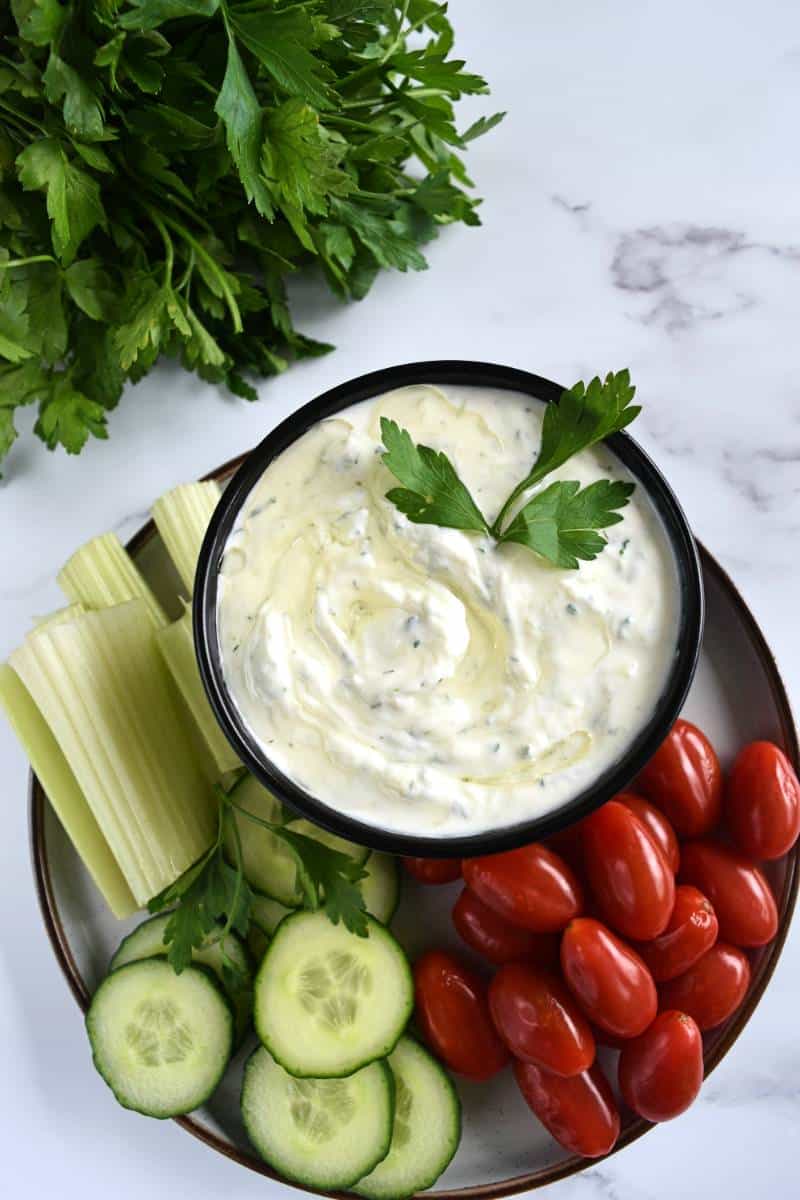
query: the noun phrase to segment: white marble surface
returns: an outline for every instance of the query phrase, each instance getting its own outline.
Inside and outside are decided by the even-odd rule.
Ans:
[[[256,406],[227,398],[172,369],[163,369],[128,395],[110,422],[111,442],[91,445],[79,461],[48,453],[26,436],[13,451],[0,487],[0,540],[7,565],[0,579],[0,656],[24,634],[31,617],[59,603],[54,572],[76,543],[106,528],[132,532],[154,495],[251,445],[288,412],[327,387],[369,369],[411,359],[466,356],[520,365],[567,383],[592,372],[630,364],[646,409],[635,430],[677,489],[695,529],[738,581],[774,647],[796,704],[800,705],[799,562],[795,550],[800,529],[800,388],[797,370],[800,213],[796,131],[800,84],[800,15],[790,0],[643,3],[579,0],[560,5],[454,0],[451,6],[462,53],[494,83],[493,106],[510,110],[505,124],[470,152],[470,167],[486,200],[481,230],[451,230],[431,248],[428,274],[384,277],[363,304],[343,308],[310,284],[296,288],[295,308],[303,328],[338,345],[338,353],[293,370],[264,388]],[[4,1192],[27,1200],[57,1189],[60,1197],[248,1197],[291,1194],[207,1151],[172,1125],[138,1119],[115,1106],[90,1063],[77,1010],[61,978],[39,921],[27,854],[26,764],[5,725],[0,724],[4,825],[0,848],[4,916],[0,924],[0,1019],[4,1044],[0,1115]],[[781,1200],[797,1193],[794,1141],[800,1109],[797,997],[800,987],[800,928],[795,928],[768,993],[738,1044],[714,1075],[690,1115],[658,1130],[619,1156],[555,1187],[560,1200],[665,1200],[767,1194]]]

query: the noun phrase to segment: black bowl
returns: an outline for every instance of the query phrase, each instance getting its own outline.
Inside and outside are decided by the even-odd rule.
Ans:
[[[609,437],[607,445],[646,491],[663,524],[676,561],[680,595],[680,615],[676,649],[668,679],[652,715],[617,762],[571,800],[547,814],[512,825],[467,836],[437,838],[402,834],[370,825],[335,810],[294,783],[272,763],[249,732],[224,682],[216,621],[218,573],[224,548],[244,502],[268,465],[314,423],[353,404],[398,387],[415,384],[472,385],[524,393],[546,402],[558,401],[564,389],[552,382],[519,369],[469,361],[435,361],[396,366],[365,375],[325,392],[288,417],[252,451],[229,484],[213,516],[199,557],[193,600],[194,639],[201,676],[213,710],[232,746],[250,771],[285,804],[329,831],[373,848],[405,855],[437,857],[461,857],[504,851],[542,838],[580,819],[626,787],[658,747],[680,711],[696,670],[704,620],[704,598],[698,553],[685,516],[666,480],[643,450],[624,432]]]

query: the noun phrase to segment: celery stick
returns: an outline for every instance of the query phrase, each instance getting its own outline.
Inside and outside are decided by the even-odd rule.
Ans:
[[[179,690],[213,758],[220,776],[241,767],[241,763],[222,731],[212,711],[201,680],[194,650],[191,613],[188,609],[179,620],[156,633],[156,641]]]
[[[143,600],[152,623],[157,629],[167,624],[167,617],[148,585],[114,533],[107,533],[92,539],[76,551],[58,574],[58,583],[70,600],[83,603],[87,608],[98,609],[120,604],[138,598]]]
[[[86,607],[81,603],[73,603],[44,616],[35,619],[34,626],[37,631],[41,631],[54,625],[68,622],[86,613]]]
[[[9,665],[4,663],[0,667],[0,704],[11,725],[64,828],[95,883],[115,916],[121,919],[134,913],[139,907],[61,750],[26,688]]]
[[[218,484],[213,481],[204,481],[177,486],[158,499],[153,506],[153,517],[162,539],[189,595],[192,593],[197,562],[204,535],[221,493]]]
[[[51,729],[138,903],[142,904],[171,883],[207,849],[213,839],[215,822],[210,794],[184,722],[180,718],[169,675],[155,643],[151,615],[141,598],[29,634],[10,660]]]

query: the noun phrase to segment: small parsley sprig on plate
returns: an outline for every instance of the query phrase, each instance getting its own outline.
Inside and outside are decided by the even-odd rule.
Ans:
[[[498,543],[513,542],[524,545],[558,567],[576,569],[580,560],[591,561],[602,551],[607,541],[598,531],[623,520],[619,510],[627,504],[635,486],[631,483],[602,479],[582,488],[577,481],[557,481],[535,494],[507,521],[509,514],[522,495],[578,453],[631,424],[641,409],[632,403],[635,392],[627,369],[601,379],[596,376],[588,385],[578,382],[545,410],[539,453],[530,471],[511,492],[493,523],[488,522],[445,453],[415,443],[408,432],[388,418],[382,418],[383,462],[404,487],[390,489],[386,497],[413,522],[474,531],[493,537]]]
[[[246,936],[250,917],[252,893],[243,872],[240,834],[235,814],[254,822],[280,838],[295,859],[303,907],[312,910],[323,908],[334,924],[340,921],[357,936],[367,935],[366,910],[359,883],[366,873],[354,859],[311,838],[259,817],[236,802],[235,788],[227,792],[217,785],[215,792],[219,807],[216,839],[205,855],[168,888],[150,901],[147,908],[155,913],[175,906],[165,931],[169,962],[178,973],[192,962],[192,951],[212,939],[220,942],[224,953],[225,939],[231,930]],[[235,863],[229,862],[224,849],[228,828],[233,836]],[[236,973],[236,964],[225,955],[224,970],[233,977]]]

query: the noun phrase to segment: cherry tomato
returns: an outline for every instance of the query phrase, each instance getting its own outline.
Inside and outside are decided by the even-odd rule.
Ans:
[[[583,1010],[595,1024],[612,1034],[624,1038],[634,1037],[643,1032],[654,1018],[657,1010],[657,995],[652,976],[639,955],[602,924],[592,918],[580,918],[572,921],[565,931],[561,942],[561,962],[564,978]]]
[[[678,718],[664,741],[638,777],[636,787],[657,807],[663,811],[679,837],[699,837],[715,827],[720,818],[722,795],[722,773],[717,755],[705,735],[691,723]]]
[[[685,1013],[672,1010],[660,1013],[644,1033],[624,1046],[620,1054],[618,1069],[620,1090],[625,1101],[634,1112],[653,1123],[670,1120],[686,1110],[696,1098],[703,1080],[703,1050],[701,1033],[693,1019]]]
[[[486,1080],[506,1065],[510,1056],[493,1026],[488,1006],[487,985],[483,978],[447,952],[433,950],[427,952],[415,963],[414,970],[416,1017],[424,1037],[433,1052],[451,1069],[474,1080]]]
[[[552,1136],[566,1149],[584,1157],[599,1157],[608,1153],[616,1143],[620,1128],[620,1117],[610,1086],[598,1063],[580,1075],[564,1078],[547,1071],[534,1064],[516,1061],[513,1068],[516,1081],[527,1104]]]
[[[495,1028],[513,1055],[524,1062],[532,1062],[560,1076],[579,1075],[591,1066],[595,1057],[595,1043],[590,1027],[571,994],[557,976],[537,970],[524,963],[510,963],[500,968],[489,986],[489,1006]]]
[[[769,860],[778,858],[789,851],[800,834],[800,782],[786,755],[771,742],[754,742],[744,747],[737,757],[729,775],[725,792],[725,811],[727,822],[736,843],[743,852],[756,859]]]
[[[713,1028],[728,1019],[743,1001],[750,983],[751,971],[747,957],[741,950],[723,942],[718,942],[683,975],[663,985],[659,990],[661,1008],[677,1008],[689,1014],[703,1031]]]
[[[542,967],[557,966],[559,943],[555,934],[537,934],[510,923],[486,905],[468,889],[464,887],[452,911],[452,917],[455,928],[466,944],[489,961],[498,965],[520,959]]]
[[[665,929],[673,908],[675,895],[674,876],[663,853],[640,819],[624,804],[612,800],[594,812],[584,821],[583,836],[585,867],[592,894],[606,923],[627,937],[639,940],[654,938]]]
[[[765,876],[750,860],[738,852],[713,841],[687,842],[682,849],[680,881],[695,885],[710,901],[717,916],[720,937],[738,946],[757,946],[769,942],[777,932],[778,919],[775,901]]]
[[[413,857],[406,857],[402,859],[403,865],[408,874],[421,883],[432,885],[446,884],[461,878],[461,859],[441,859]]]
[[[715,944],[718,933],[718,922],[712,906],[703,894],[693,886],[683,884],[676,888],[673,912],[664,932],[655,939],[638,945],[636,949],[647,965],[656,983],[673,979],[687,970]]]
[[[470,889],[493,910],[513,923],[536,932],[557,932],[582,910],[583,896],[578,879],[563,859],[542,845],[535,843],[509,852],[478,858],[468,858],[463,861],[463,875]]]
[[[628,792],[619,794],[613,798],[628,808],[637,816],[662,851],[673,874],[677,873],[679,867],[680,855],[678,840],[674,830],[664,814],[642,797]]]

